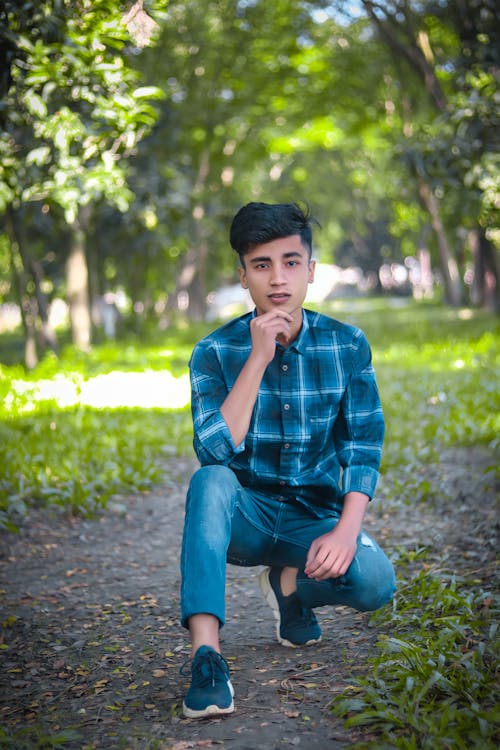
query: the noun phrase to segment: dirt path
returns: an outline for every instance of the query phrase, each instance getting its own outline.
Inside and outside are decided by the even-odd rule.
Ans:
[[[349,747],[353,738],[328,709],[334,695],[350,684],[357,672],[366,670],[365,660],[377,635],[369,616],[341,608],[318,610],[324,640],[314,648],[286,649],[275,642],[273,617],[257,589],[258,569],[228,568],[228,622],[223,631],[223,651],[230,664],[236,695],[236,712],[225,718],[199,721],[182,719],[179,707],[188,682],[178,671],[189,655],[187,635],[178,623],[179,552],[186,482],[195,465],[193,461],[174,459],[167,475],[176,477],[149,494],[119,498],[105,517],[93,520],[58,518],[35,512],[18,536],[3,536],[1,561],[0,723],[16,740],[0,739],[0,746],[19,750],[42,747],[41,737],[57,738],[64,750],[182,750],[195,747],[220,747],[229,750],[276,750],[291,746],[321,750]],[[419,510],[382,498],[392,492],[387,482],[381,489],[381,501],[373,504],[366,527],[388,551],[425,546],[446,557],[449,565],[472,565],[490,576],[496,547],[494,538],[495,502],[494,487],[482,492],[482,503],[471,520],[471,502],[482,487],[489,458],[469,452],[438,468],[448,476],[448,490],[456,499]]]

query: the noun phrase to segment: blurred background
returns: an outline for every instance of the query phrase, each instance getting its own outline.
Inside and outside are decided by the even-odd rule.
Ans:
[[[248,305],[237,284],[236,259],[228,244],[228,226],[236,210],[247,201],[306,201],[317,220],[315,255],[320,264],[311,300],[384,296],[433,301],[456,307],[500,309],[498,247],[499,173],[498,134],[499,18],[493,0],[310,2],[306,0],[198,0],[191,2],[95,0],[3,2],[0,15],[0,357],[4,362],[21,361],[32,370],[46,353],[69,341],[82,352],[103,340],[166,329],[180,322],[216,321]]]
[[[250,0],[129,0],[51,0],[6,2],[0,3],[0,527],[13,529],[28,509],[39,504],[88,513],[104,507],[110,497],[161,481],[172,456],[192,454],[188,360],[195,342],[226,318],[249,309],[251,302],[238,283],[237,257],[228,244],[229,223],[237,210],[248,201],[307,203],[316,219],[314,255],[319,266],[305,304],[364,328],[372,347],[388,427],[383,471],[394,469],[401,482],[400,498],[433,493],[421,471],[446,446],[483,445],[489,453],[498,447],[500,409],[498,405],[500,204],[498,135],[499,19],[494,3],[487,0],[368,1]]]

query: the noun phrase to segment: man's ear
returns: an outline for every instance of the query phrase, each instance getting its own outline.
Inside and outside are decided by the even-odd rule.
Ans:
[[[309,263],[309,267],[308,282],[309,284],[313,283],[314,279],[316,265],[316,261],[314,260],[310,260]]]
[[[246,272],[244,267],[240,266],[239,266],[238,270],[240,279],[241,286],[245,289],[248,289],[248,285],[246,277]]]

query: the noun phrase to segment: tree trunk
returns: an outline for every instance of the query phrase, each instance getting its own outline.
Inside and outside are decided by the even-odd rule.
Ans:
[[[58,346],[56,333],[51,325],[49,320],[47,300],[41,289],[41,282],[43,278],[43,270],[41,264],[37,261],[33,259],[29,261],[29,265],[35,286],[35,293],[41,326],[41,334],[44,346],[50,348],[54,353],[58,354]]]
[[[471,304],[475,307],[480,307],[484,305],[485,297],[485,289],[484,280],[485,276],[484,259],[480,247],[480,237],[478,229],[468,231],[467,242],[472,256],[473,264],[473,274],[470,291],[470,296]]]
[[[431,258],[431,254],[428,247],[428,236],[429,230],[427,228],[421,232],[418,243],[417,257],[419,265],[419,280],[417,297],[421,299],[431,299],[434,295],[434,291],[433,287],[434,283]]]
[[[73,344],[82,351],[88,351],[91,343],[91,322],[88,283],[88,270],[85,249],[85,228],[88,215],[87,211],[80,210],[78,217],[71,227],[71,243],[66,268],[67,303],[68,302]]]
[[[487,307],[497,314],[500,312],[500,272],[497,254],[493,245],[485,235],[484,230],[477,228],[469,231],[467,241],[473,260],[473,275],[470,294],[471,304],[476,307]]]
[[[446,297],[449,304],[456,307],[460,306],[463,302],[463,292],[457,262],[452,249],[448,242],[443,224],[440,215],[438,202],[428,184],[421,177],[418,178],[419,194],[423,204],[430,216],[431,220],[431,224],[436,236],[438,245],[440,262],[440,267],[443,277]]]
[[[186,312],[191,320],[200,322],[204,319],[206,311],[206,270],[208,255],[208,245],[203,227],[203,222],[205,217],[204,200],[204,192],[210,169],[210,156],[207,148],[200,155],[197,175],[193,186],[192,233],[192,247],[185,256],[181,273],[177,281],[177,306],[179,311]]]
[[[35,318],[33,314],[30,297],[26,292],[26,282],[25,275],[20,262],[20,258],[16,257],[18,250],[15,243],[11,243],[12,270],[14,285],[16,290],[21,313],[21,317],[24,333],[24,361],[25,367],[29,370],[34,369],[39,362],[37,348]]]
[[[196,272],[193,278],[188,291],[190,300],[190,316],[192,320],[201,321],[205,318],[207,308],[206,299],[207,295],[206,282],[206,266],[208,254],[208,244],[204,238],[198,244],[196,251],[197,259],[196,268]]]
[[[29,257],[25,249],[18,213],[11,206],[6,213],[6,227],[10,242],[14,283],[17,293],[25,336],[25,364],[28,369],[33,369],[38,362],[37,339],[37,331],[43,347],[48,347],[57,353],[57,341],[55,332],[49,322],[47,300],[41,289],[41,281],[43,277],[43,271],[39,262]],[[29,290],[32,281],[33,282],[34,296]]]
[[[191,249],[185,256],[182,270],[178,278],[176,288],[177,309],[182,313],[187,313],[190,320],[197,321],[203,321],[206,311],[206,290],[205,275],[208,252],[208,245],[206,240],[200,240],[197,246]]]

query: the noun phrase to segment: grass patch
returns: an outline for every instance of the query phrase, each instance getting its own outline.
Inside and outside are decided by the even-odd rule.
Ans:
[[[351,746],[357,749],[372,747],[406,750],[435,750],[439,748],[454,750],[493,750],[498,747],[499,732],[498,687],[499,643],[497,635],[498,609],[492,592],[479,589],[475,581],[463,580],[450,573],[424,567],[415,575],[404,575],[393,604],[392,614],[388,617],[386,609],[374,615],[372,620],[383,633],[377,642],[378,654],[370,660],[370,672],[333,700],[332,712],[344,719],[347,728],[361,727],[370,735]]]
[[[75,512],[90,513],[105,507],[109,498],[117,492],[144,488],[160,480],[164,456],[191,450],[191,423],[188,405],[167,406],[179,383],[187,390],[187,364],[194,343],[215,325],[180,326],[145,342],[133,338],[95,346],[88,355],[66,346],[59,359],[50,354],[28,375],[20,365],[0,365],[0,525],[14,529],[17,517],[32,505],[49,504]],[[387,424],[387,433],[382,472],[395,471],[400,481],[401,497],[426,498],[430,489],[425,481],[419,482],[419,467],[450,444],[486,444],[496,449],[500,433],[500,398],[497,387],[500,356],[498,319],[483,312],[459,311],[405,301],[347,300],[323,305],[324,312],[364,328],[371,343]],[[93,386],[105,384],[111,388],[98,405],[92,400]],[[152,382],[159,391],[159,403],[152,396]],[[122,403],[114,385],[118,381],[123,392]],[[14,344],[9,337],[9,352]]]
[[[0,423],[1,444],[0,449],[0,463],[3,467],[0,480],[0,525],[15,531],[18,518],[26,513],[30,506],[49,505],[68,512],[90,515],[104,508],[111,497],[121,492],[148,489],[163,478],[162,461],[167,456],[186,453],[191,442],[191,420],[188,408],[178,410],[140,409],[93,409],[89,407],[77,407],[62,409],[43,403],[30,414],[11,415]]]
[[[33,372],[27,374],[20,365],[0,366],[0,527],[15,531],[22,516],[33,506],[51,506],[64,511],[89,515],[105,508],[110,498],[119,493],[146,489],[162,480],[165,457],[186,454],[191,450],[192,432],[189,404],[187,365],[196,332],[180,328],[170,337],[143,345],[133,341],[107,343],[96,347],[87,355],[67,346],[59,359],[50,353]]]

